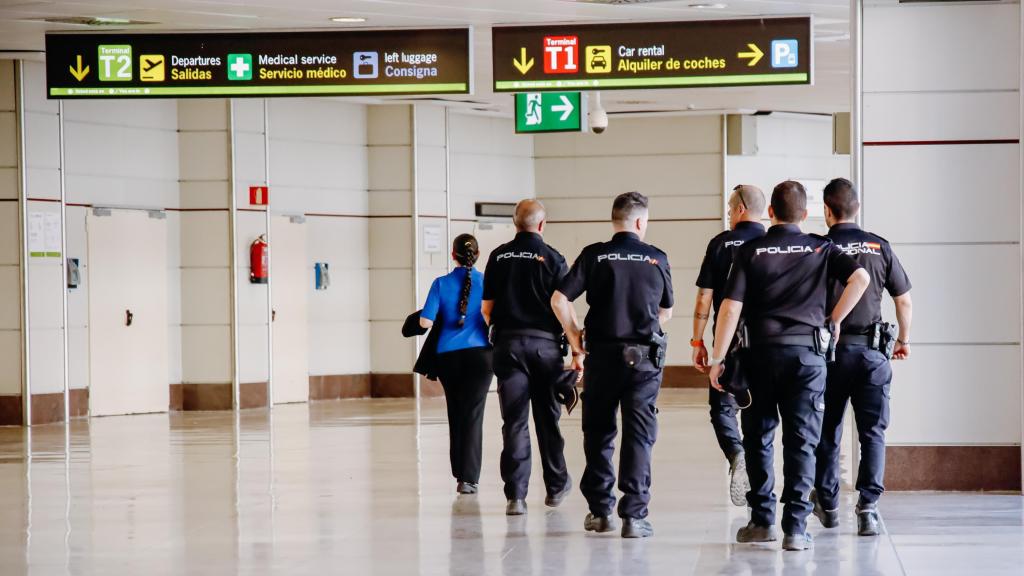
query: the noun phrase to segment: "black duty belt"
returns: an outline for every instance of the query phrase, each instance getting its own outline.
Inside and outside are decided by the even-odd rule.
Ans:
[[[753,338],[753,347],[764,346],[801,346],[814,348],[814,334],[806,334],[804,335],[781,335],[757,337]]]
[[[839,343],[840,346],[845,346],[849,345],[874,347],[875,345],[873,335],[855,334],[840,334]]]
[[[561,342],[561,335],[543,330],[535,329],[522,328],[520,329],[497,329],[496,334],[498,339],[517,337],[521,337],[538,338],[548,340],[555,342]]]

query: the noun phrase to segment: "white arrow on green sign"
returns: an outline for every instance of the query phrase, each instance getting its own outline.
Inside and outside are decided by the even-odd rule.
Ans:
[[[541,93],[515,93],[515,107],[516,133],[582,132],[587,130],[587,100],[585,94],[578,92],[545,92]]]

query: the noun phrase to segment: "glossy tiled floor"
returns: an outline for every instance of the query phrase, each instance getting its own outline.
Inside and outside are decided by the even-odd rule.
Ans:
[[[1021,574],[1024,556],[1021,497],[1009,495],[889,494],[882,505],[888,535],[868,540],[851,533],[852,514],[846,513],[841,530],[827,533],[812,521],[817,547],[811,552],[781,553],[776,546],[762,547],[733,544],[734,531],[745,522],[745,511],[729,505],[724,482],[725,466],[709,430],[702,393],[666,390],[661,399],[661,434],[656,450],[653,520],[658,535],[648,541],[624,541],[617,536],[584,534],[581,527],[586,505],[577,492],[558,510],[544,509],[539,483],[530,498],[528,516],[506,519],[497,471],[500,440],[497,402],[489,398],[484,479],[479,497],[456,497],[449,477],[443,401],[432,401],[377,400],[294,405],[240,414],[179,414],[92,419],[64,426],[0,430],[0,574],[209,575],[240,574],[458,574],[463,575],[560,574],[596,576],[606,574]],[[577,480],[582,470],[578,414],[565,422],[570,467]]]

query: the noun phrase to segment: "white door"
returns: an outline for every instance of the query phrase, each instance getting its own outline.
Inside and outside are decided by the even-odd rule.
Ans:
[[[111,216],[98,217],[90,213],[87,222],[89,269],[90,411],[93,416],[165,412],[169,404],[168,358],[167,233],[166,220],[153,218],[146,212],[114,210]]]
[[[307,262],[305,225],[291,222],[288,217],[273,217],[272,222],[271,249],[271,273],[273,309],[275,313],[273,323],[273,402],[277,404],[308,401],[309,395],[307,292],[314,281],[312,262]]]
[[[478,262],[478,267],[482,272],[491,252],[499,246],[512,240],[516,233],[515,226],[511,223],[479,222],[474,225],[473,234],[477,239],[480,250],[480,257]]]

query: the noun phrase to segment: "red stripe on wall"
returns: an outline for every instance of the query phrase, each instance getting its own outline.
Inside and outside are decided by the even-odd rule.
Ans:
[[[990,139],[986,140],[931,140],[909,141],[880,141],[864,142],[863,146],[916,146],[939,145],[954,145],[1007,144],[1019,144],[1019,139]]]

